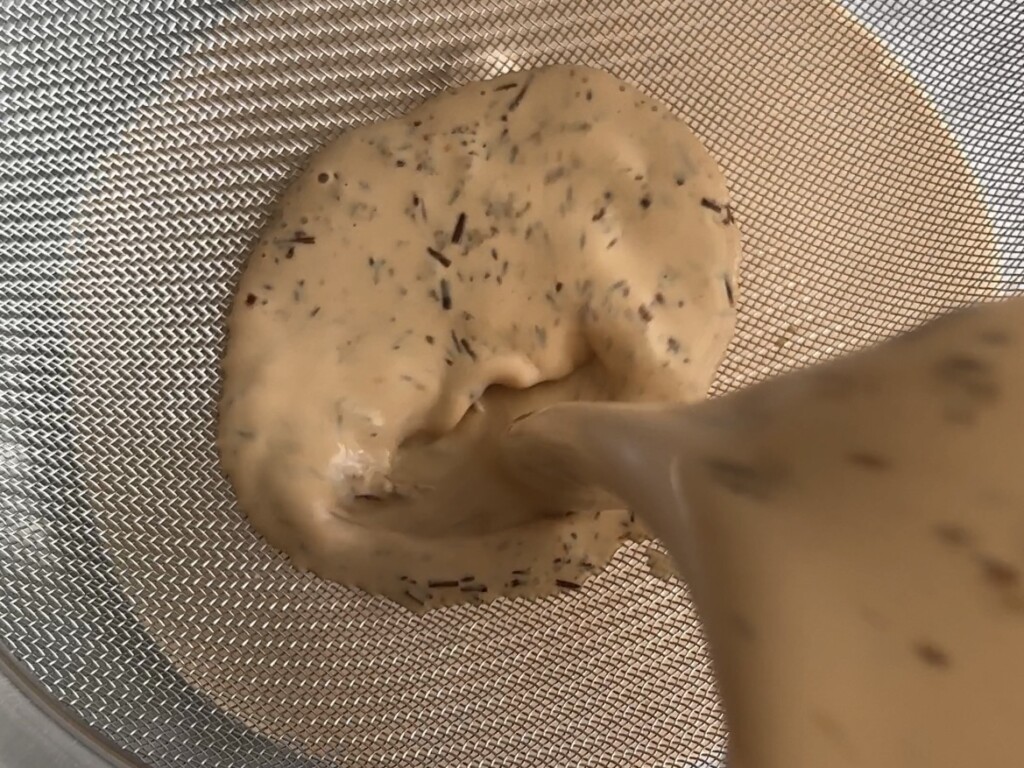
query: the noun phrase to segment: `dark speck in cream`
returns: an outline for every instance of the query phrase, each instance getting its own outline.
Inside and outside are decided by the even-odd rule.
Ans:
[[[757,637],[757,633],[753,622],[747,617],[736,613],[733,617],[732,626],[738,637],[742,640],[749,643],[754,641]]]
[[[938,361],[934,369],[935,376],[943,383],[950,385],[973,399],[990,400],[996,398],[998,391],[991,366],[987,363],[979,359],[964,355],[954,355]]]
[[[770,499],[783,480],[777,473],[744,462],[722,458],[709,458],[703,463],[714,481],[733,494],[757,501],[766,501]]]
[[[451,241],[454,245],[460,243],[463,237],[467,218],[465,212],[459,213],[455,223],[451,237]]]
[[[945,394],[945,416],[948,421],[955,424],[970,424],[976,417],[980,409],[998,400],[1001,391],[993,367],[984,360],[969,355],[955,354],[942,359],[935,364],[932,371],[936,381]]]
[[[1010,345],[1012,339],[1009,332],[1001,329],[990,329],[980,332],[979,337],[983,343],[993,346],[1001,347]]]
[[[441,252],[433,248],[428,246],[426,250],[429,256],[446,268],[451,266],[451,260]]]
[[[532,79],[526,81],[520,90],[509,104],[508,107],[508,111],[511,112],[515,111],[522,103],[527,93],[532,81]]]
[[[929,667],[939,670],[949,668],[951,661],[947,652],[933,643],[925,641],[914,644],[914,652],[920,661]]]
[[[889,460],[879,454],[869,451],[862,450],[849,453],[846,458],[850,463],[859,468],[872,471],[881,471],[891,469],[891,464]]]
[[[967,545],[970,540],[970,536],[967,530],[961,525],[952,523],[941,523],[934,526],[933,530],[937,537],[945,544],[956,547],[961,547]]]
[[[1004,588],[1015,586],[1020,583],[1020,571],[1012,565],[1002,560],[986,556],[979,557],[979,563],[984,577],[993,587]]]
[[[544,184],[551,184],[563,178],[567,173],[567,169],[563,166],[558,166],[546,172],[544,178]]]

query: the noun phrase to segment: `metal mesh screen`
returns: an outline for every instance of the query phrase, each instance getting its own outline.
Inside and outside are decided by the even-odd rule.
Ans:
[[[581,593],[540,602],[457,608],[419,617],[341,587],[297,574],[249,530],[217,468],[213,437],[222,324],[234,276],[271,202],[305,155],[347,126],[399,113],[441,87],[517,68],[564,61],[601,65],[663,99],[687,119],[723,164],[734,193],[746,251],[740,332],[716,386],[716,393],[887,336],[950,306],[1024,289],[1024,9],[1014,0],[953,4],[889,0],[750,2],[746,0],[286,0],[252,3],[155,0],[98,4],[27,0],[0,7],[0,647],[97,732],[153,766],[702,766],[719,766],[726,736],[706,651],[687,595],[646,575],[642,547],[629,548]]]

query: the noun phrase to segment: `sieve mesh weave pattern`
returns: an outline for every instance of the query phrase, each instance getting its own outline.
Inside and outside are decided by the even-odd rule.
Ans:
[[[741,0],[276,0],[263,2],[19,0],[0,11],[0,647],[98,733],[151,766],[383,766],[394,767],[609,766],[695,768],[720,765],[726,734],[699,625],[685,592],[646,575],[643,546],[632,546],[578,595],[413,616],[372,598],[297,573],[249,530],[217,468],[213,438],[223,320],[237,271],[273,200],[310,151],[351,125],[395,115],[443,87],[517,68],[569,61],[605,67],[661,98],[687,119],[723,165],[733,191],[746,250],[739,333],[715,387],[717,393],[884,338],[951,306],[1024,291],[1024,8],[1013,0],[948,3],[884,0],[749,2]]]

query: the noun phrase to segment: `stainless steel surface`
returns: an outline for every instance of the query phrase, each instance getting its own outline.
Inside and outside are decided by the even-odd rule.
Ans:
[[[100,736],[41,690],[31,676],[5,655],[0,657],[0,762],[0,768],[31,768],[42,765],[58,765],[64,768],[134,768],[139,764]]]
[[[646,576],[642,547],[630,548],[582,594],[541,603],[458,609],[417,618],[363,595],[295,573],[249,530],[217,468],[212,442],[223,316],[239,264],[275,195],[309,152],[348,125],[397,113],[438,88],[510,69],[562,61],[602,65],[671,103],[722,160],[737,201],[747,251],[740,332],[716,388],[718,392],[884,337],[950,306],[1024,290],[1024,10],[1015,0],[953,4],[900,0],[800,1],[532,0],[294,0],[254,3],[153,0],[99,4],[27,0],[0,7],[0,645],[35,680],[34,697],[60,705],[39,711],[0,679],[0,765],[38,765],[80,743],[53,730],[54,722],[74,723],[153,766],[717,766],[726,735],[699,626],[685,593]]]

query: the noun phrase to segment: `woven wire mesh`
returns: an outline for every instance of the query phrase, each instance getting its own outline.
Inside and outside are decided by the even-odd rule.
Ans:
[[[603,66],[665,100],[689,121],[723,164],[734,192],[746,249],[740,330],[715,389],[717,393],[885,337],[950,306],[1024,290],[1024,13],[1014,0],[959,5],[893,0],[751,2],[638,0],[295,0],[254,4],[143,0],[99,5],[32,0],[0,8],[0,643],[50,693],[98,732],[153,766],[707,766],[719,764],[726,735],[699,626],[685,592],[646,575],[642,547],[630,547],[580,594],[546,601],[453,609],[421,617],[294,571],[249,530],[217,468],[213,436],[223,320],[234,276],[273,199],[307,154],[348,126],[396,114],[442,87],[516,68],[566,61]]]

